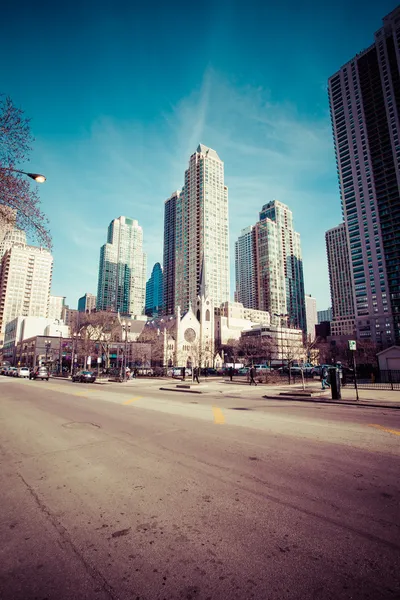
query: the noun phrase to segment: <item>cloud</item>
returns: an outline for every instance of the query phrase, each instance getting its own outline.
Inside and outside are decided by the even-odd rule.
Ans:
[[[144,245],[148,258],[148,273],[156,261],[162,262],[163,219],[164,201],[173,191],[182,187],[189,158],[200,142],[215,149],[225,163],[225,181],[229,188],[230,238],[232,265],[231,281],[234,282],[233,263],[235,241],[242,228],[257,221],[259,211],[263,204],[275,198],[287,204],[293,210],[295,225],[302,238],[307,287],[319,299],[321,308],[330,303],[326,277],[322,288],[320,282],[324,255],[323,232],[341,221],[330,122],[327,107],[317,118],[299,114],[295,104],[275,102],[269,89],[248,86],[238,87],[209,67],[197,88],[175,105],[166,106],[156,119],[147,123],[133,119],[125,121],[105,115],[99,116],[77,141],[59,146],[41,143],[41,150],[49,170],[43,201],[50,214],[55,243],[55,283],[59,292],[78,297],[90,286],[93,292],[97,286],[97,269],[99,248],[105,242],[108,224],[114,218],[124,215],[137,219],[144,229]],[[73,271],[65,277],[66,265],[81,260],[82,252],[86,253],[85,262],[93,265],[93,278],[75,280]],[[312,267],[316,255],[320,256],[317,275]]]

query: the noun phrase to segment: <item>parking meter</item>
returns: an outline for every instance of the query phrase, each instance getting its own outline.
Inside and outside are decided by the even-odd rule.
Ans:
[[[330,367],[329,369],[329,373],[331,389],[331,395],[332,399],[341,399],[341,387],[340,372],[338,368],[336,367]]]

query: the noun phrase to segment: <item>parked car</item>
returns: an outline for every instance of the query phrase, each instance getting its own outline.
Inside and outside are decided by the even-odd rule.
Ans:
[[[9,367],[7,371],[6,375],[11,377],[15,377],[17,373],[17,367]]]
[[[39,366],[34,369],[29,375],[30,379],[34,379],[34,380],[38,379],[45,380],[43,379],[49,380],[49,371],[46,366]]]
[[[72,376],[72,382],[90,383],[94,383],[96,379],[96,375],[93,371],[81,370],[80,370]]]
[[[29,378],[30,372],[29,368],[27,367],[19,367],[17,371],[17,376],[21,378]]]
[[[6,365],[4,366],[2,366],[1,370],[1,374],[3,375],[7,375],[8,369],[9,371],[10,366]]]
[[[237,371],[237,375],[242,376],[246,376],[248,373],[250,368],[248,367],[242,367]]]

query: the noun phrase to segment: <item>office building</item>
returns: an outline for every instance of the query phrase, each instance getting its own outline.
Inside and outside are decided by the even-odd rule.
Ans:
[[[328,308],[328,309],[320,311],[317,311],[317,315],[318,323],[327,322],[333,321],[332,320],[332,308]]]
[[[105,310],[118,311],[122,314],[144,315],[145,299],[146,267],[146,256],[143,250],[143,231],[137,220],[122,216],[109,223],[107,243],[101,247],[100,257],[97,300],[96,304],[97,310]]]
[[[155,317],[161,314],[163,307],[163,273],[161,265],[157,262],[154,266],[150,277],[146,284],[146,292],[145,313],[146,315]]]
[[[348,234],[350,263],[355,315],[355,324],[358,338],[388,345],[399,342],[400,338],[400,174],[399,112],[400,86],[399,73],[400,7],[383,19],[383,26],[376,32],[374,44],[358,54],[329,79],[329,98],[343,215]]]
[[[200,292],[200,281],[202,270],[206,275],[205,287],[215,307],[229,300],[230,288],[229,279],[228,190],[224,182],[224,164],[216,152],[212,149],[200,144],[189,160],[189,166],[185,173],[185,180],[182,192],[177,199],[176,204],[175,267],[175,309],[178,305],[185,312],[191,303],[195,303]]]
[[[79,312],[90,313],[94,310],[96,309],[96,296],[90,293],[85,293],[78,301],[78,310]]]
[[[65,306],[65,296],[58,296],[50,295],[49,300],[48,318],[54,320],[62,320],[63,307]]]
[[[180,197],[180,192],[176,191],[165,201],[164,212],[164,236],[163,259],[163,312],[167,315],[173,315],[175,312],[175,276],[176,254],[176,237],[177,233],[176,220],[176,210]]]
[[[0,336],[4,336],[5,328],[8,322],[19,316],[27,316],[48,317],[50,291],[52,276],[53,257],[47,249],[16,243],[6,251],[1,261],[0,288]]]
[[[255,264],[256,259],[255,254],[255,240],[256,226],[249,226],[241,231],[239,238],[235,243],[235,279],[236,283],[235,298],[235,302],[242,303],[244,307],[251,308],[258,308],[257,280]]]
[[[306,322],[307,332],[307,340],[312,343],[315,339],[316,334],[315,331],[315,327],[318,322],[317,314],[316,299],[307,293],[305,296]]]
[[[355,333],[355,320],[353,290],[347,238],[346,225],[343,223],[338,226],[327,231],[325,235],[328,264],[332,310],[331,333],[332,337],[349,336],[353,337]]]

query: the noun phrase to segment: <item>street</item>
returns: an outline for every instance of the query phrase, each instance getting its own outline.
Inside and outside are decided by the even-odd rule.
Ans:
[[[400,410],[265,400],[244,388],[240,395],[195,394],[159,391],[159,382],[139,380],[130,385],[85,385],[52,379],[44,382],[0,377],[1,525],[0,596],[2,600],[157,599],[201,600],[390,599],[400,598]]]

